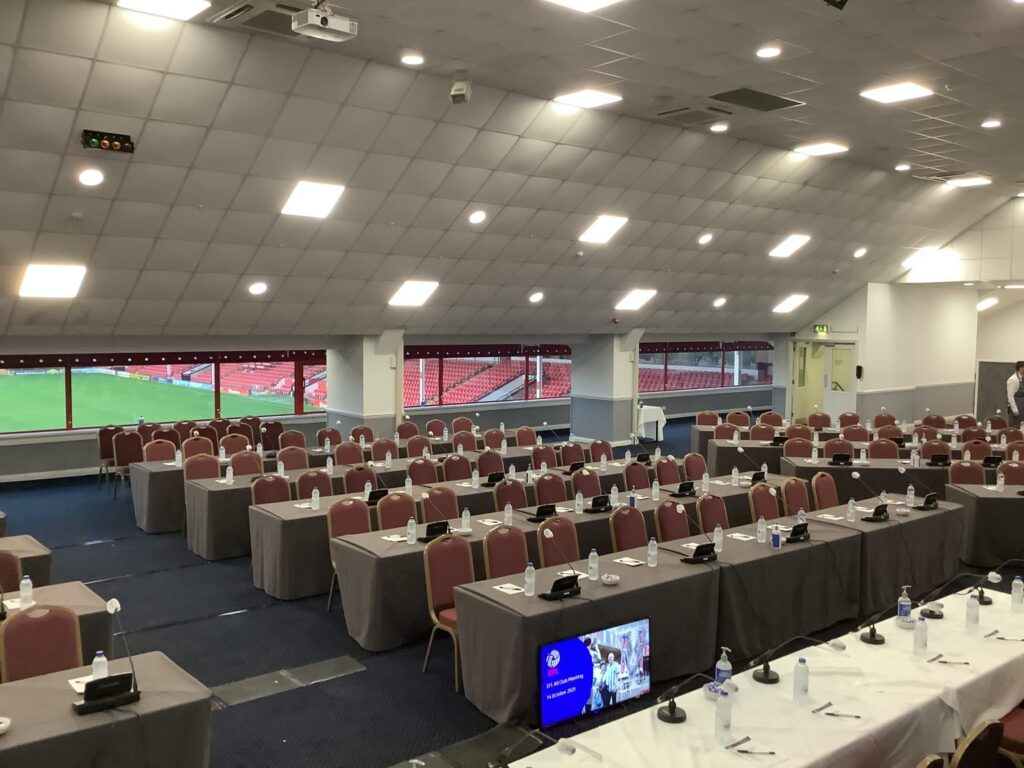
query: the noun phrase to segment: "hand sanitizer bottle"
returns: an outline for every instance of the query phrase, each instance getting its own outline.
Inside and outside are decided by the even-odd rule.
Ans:
[[[908,624],[912,623],[911,613],[912,609],[912,602],[909,596],[908,592],[910,585],[904,585],[902,594],[898,600],[897,607],[896,622],[900,624]]]

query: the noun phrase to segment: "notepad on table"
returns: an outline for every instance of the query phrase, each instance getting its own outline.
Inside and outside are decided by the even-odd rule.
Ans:
[[[623,556],[625,557],[616,558],[614,562],[625,565],[631,567],[635,567],[643,565],[643,562],[634,558]]]
[[[505,594],[512,595],[522,593],[525,591],[523,587],[510,583],[505,583],[503,584],[493,586],[493,588]]]

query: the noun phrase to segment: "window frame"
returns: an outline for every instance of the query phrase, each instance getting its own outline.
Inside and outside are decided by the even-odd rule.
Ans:
[[[690,392],[700,390],[736,389],[746,386],[768,386],[771,382],[746,385],[726,382],[727,373],[726,354],[748,351],[774,351],[774,345],[767,341],[682,341],[678,342],[641,342],[639,346],[639,354],[660,355],[662,359],[660,388],[645,390],[640,393],[638,380],[638,394],[643,395],[666,393]],[[719,356],[719,385],[708,387],[697,387],[690,389],[668,388],[669,361],[668,356],[673,353],[694,353],[696,352],[717,352]]]

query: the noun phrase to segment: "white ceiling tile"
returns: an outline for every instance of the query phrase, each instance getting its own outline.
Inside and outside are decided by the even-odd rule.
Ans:
[[[195,169],[189,172],[179,194],[177,201],[180,205],[197,206],[220,209],[227,209],[241,185],[243,179],[242,175]]]
[[[27,47],[86,57],[92,57],[96,51],[110,9],[101,4],[54,0],[50,2],[35,2],[29,3],[24,16],[24,25],[21,29],[20,44]],[[13,43],[19,27],[21,0],[0,3],[0,40]]]
[[[307,60],[294,88],[294,93],[310,98],[331,101],[337,103],[345,100],[363,69],[365,62],[359,59],[339,55],[320,50],[314,50]]]
[[[207,244],[214,235],[225,215],[225,211],[214,208],[198,208],[194,206],[177,205],[172,208],[161,232],[161,237],[182,240],[198,241]]]
[[[286,95],[239,85],[231,85],[214,120],[215,127],[225,130],[262,135],[268,134],[278,118],[286,100]]]
[[[232,80],[249,41],[249,37],[235,32],[200,24],[185,24],[169,68],[170,72],[196,77],[227,81]]]
[[[338,112],[338,106],[330,102],[296,96],[290,96],[271,132],[272,136],[299,141],[318,143],[323,140]]]
[[[475,129],[463,126],[441,123],[436,126],[434,130],[420,149],[419,156],[425,159],[449,163],[457,162],[478,134]]]
[[[73,110],[49,106],[6,100],[0,103],[0,146],[43,151],[64,152],[76,113]]]
[[[275,216],[271,214],[236,211],[228,211],[224,217],[214,237],[214,242],[247,245],[257,245],[262,242],[264,237],[274,222]]]
[[[20,49],[15,56],[8,82],[6,96],[11,99],[76,108],[80,102],[90,70],[90,63],[87,59],[40,51]]]
[[[410,163],[408,158],[391,155],[375,154],[370,153],[366,156],[362,164],[351,181],[352,187],[364,190],[388,191],[393,187]]]
[[[220,243],[211,243],[203,256],[196,269],[200,272],[240,274],[245,271],[256,251],[256,245],[251,245]]]
[[[255,36],[250,43],[235,75],[235,83],[268,91],[289,92],[296,83],[310,53],[308,48]]]
[[[194,162],[207,136],[206,130],[196,126],[154,121],[147,121],[142,134],[137,139],[137,149],[133,156],[134,162],[145,162],[157,164],[188,166]]]
[[[146,15],[114,7],[110,12],[97,55],[101,60],[154,69],[165,69],[168,65],[183,28],[183,23],[165,19],[156,24]]]
[[[50,192],[56,179],[61,159],[57,154],[14,149],[0,149],[0,167],[3,171],[0,175],[0,189],[16,192],[20,191],[46,194]]]
[[[392,115],[371,148],[373,152],[385,154],[408,156],[415,156],[436,125],[434,121],[422,118],[400,115]]]
[[[419,73],[406,92],[395,111],[398,114],[431,119],[436,121],[441,119],[449,107],[450,80],[427,73]]]
[[[199,168],[230,173],[243,174],[248,172],[252,166],[264,143],[264,139],[258,136],[242,134],[219,130],[211,130],[194,162],[195,166]]]
[[[169,205],[128,201],[115,201],[111,208],[102,234],[135,237],[156,237],[162,228],[170,209]]]
[[[345,105],[341,109],[334,123],[322,142],[329,145],[364,151],[369,150],[386,124],[389,118],[389,113],[373,110],[363,109],[355,106]]]
[[[376,110],[395,111],[417,74],[406,69],[369,62],[364,68],[346,100],[350,105]]]
[[[207,126],[212,123],[227,91],[227,84],[223,82],[168,74],[164,78],[152,109],[152,117],[156,119]]]
[[[82,108],[95,111],[141,117],[145,117],[149,113],[162,79],[161,73],[120,65],[96,61],[92,69],[82,101]]]
[[[144,267],[148,270],[184,272],[194,270],[201,259],[206,249],[206,243],[194,241],[161,238],[156,240]]]
[[[138,163],[131,164],[123,180],[118,192],[119,199],[147,202],[164,203],[173,203],[185,179],[186,169],[167,166]]]
[[[46,196],[42,195],[17,192],[0,192],[0,229],[35,229],[40,225],[47,202]]]
[[[310,162],[316,149],[315,144],[272,138],[266,141],[250,171],[254,176],[262,176],[288,180],[291,187],[300,178]]]

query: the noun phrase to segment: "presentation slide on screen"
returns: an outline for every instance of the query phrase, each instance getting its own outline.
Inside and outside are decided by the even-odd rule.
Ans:
[[[540,704],[541,726],[545,727],[585,714],[589,714],[648,693],[650,689],[650,652],[649,619],[644,619],[570,638],[540,648]]]

